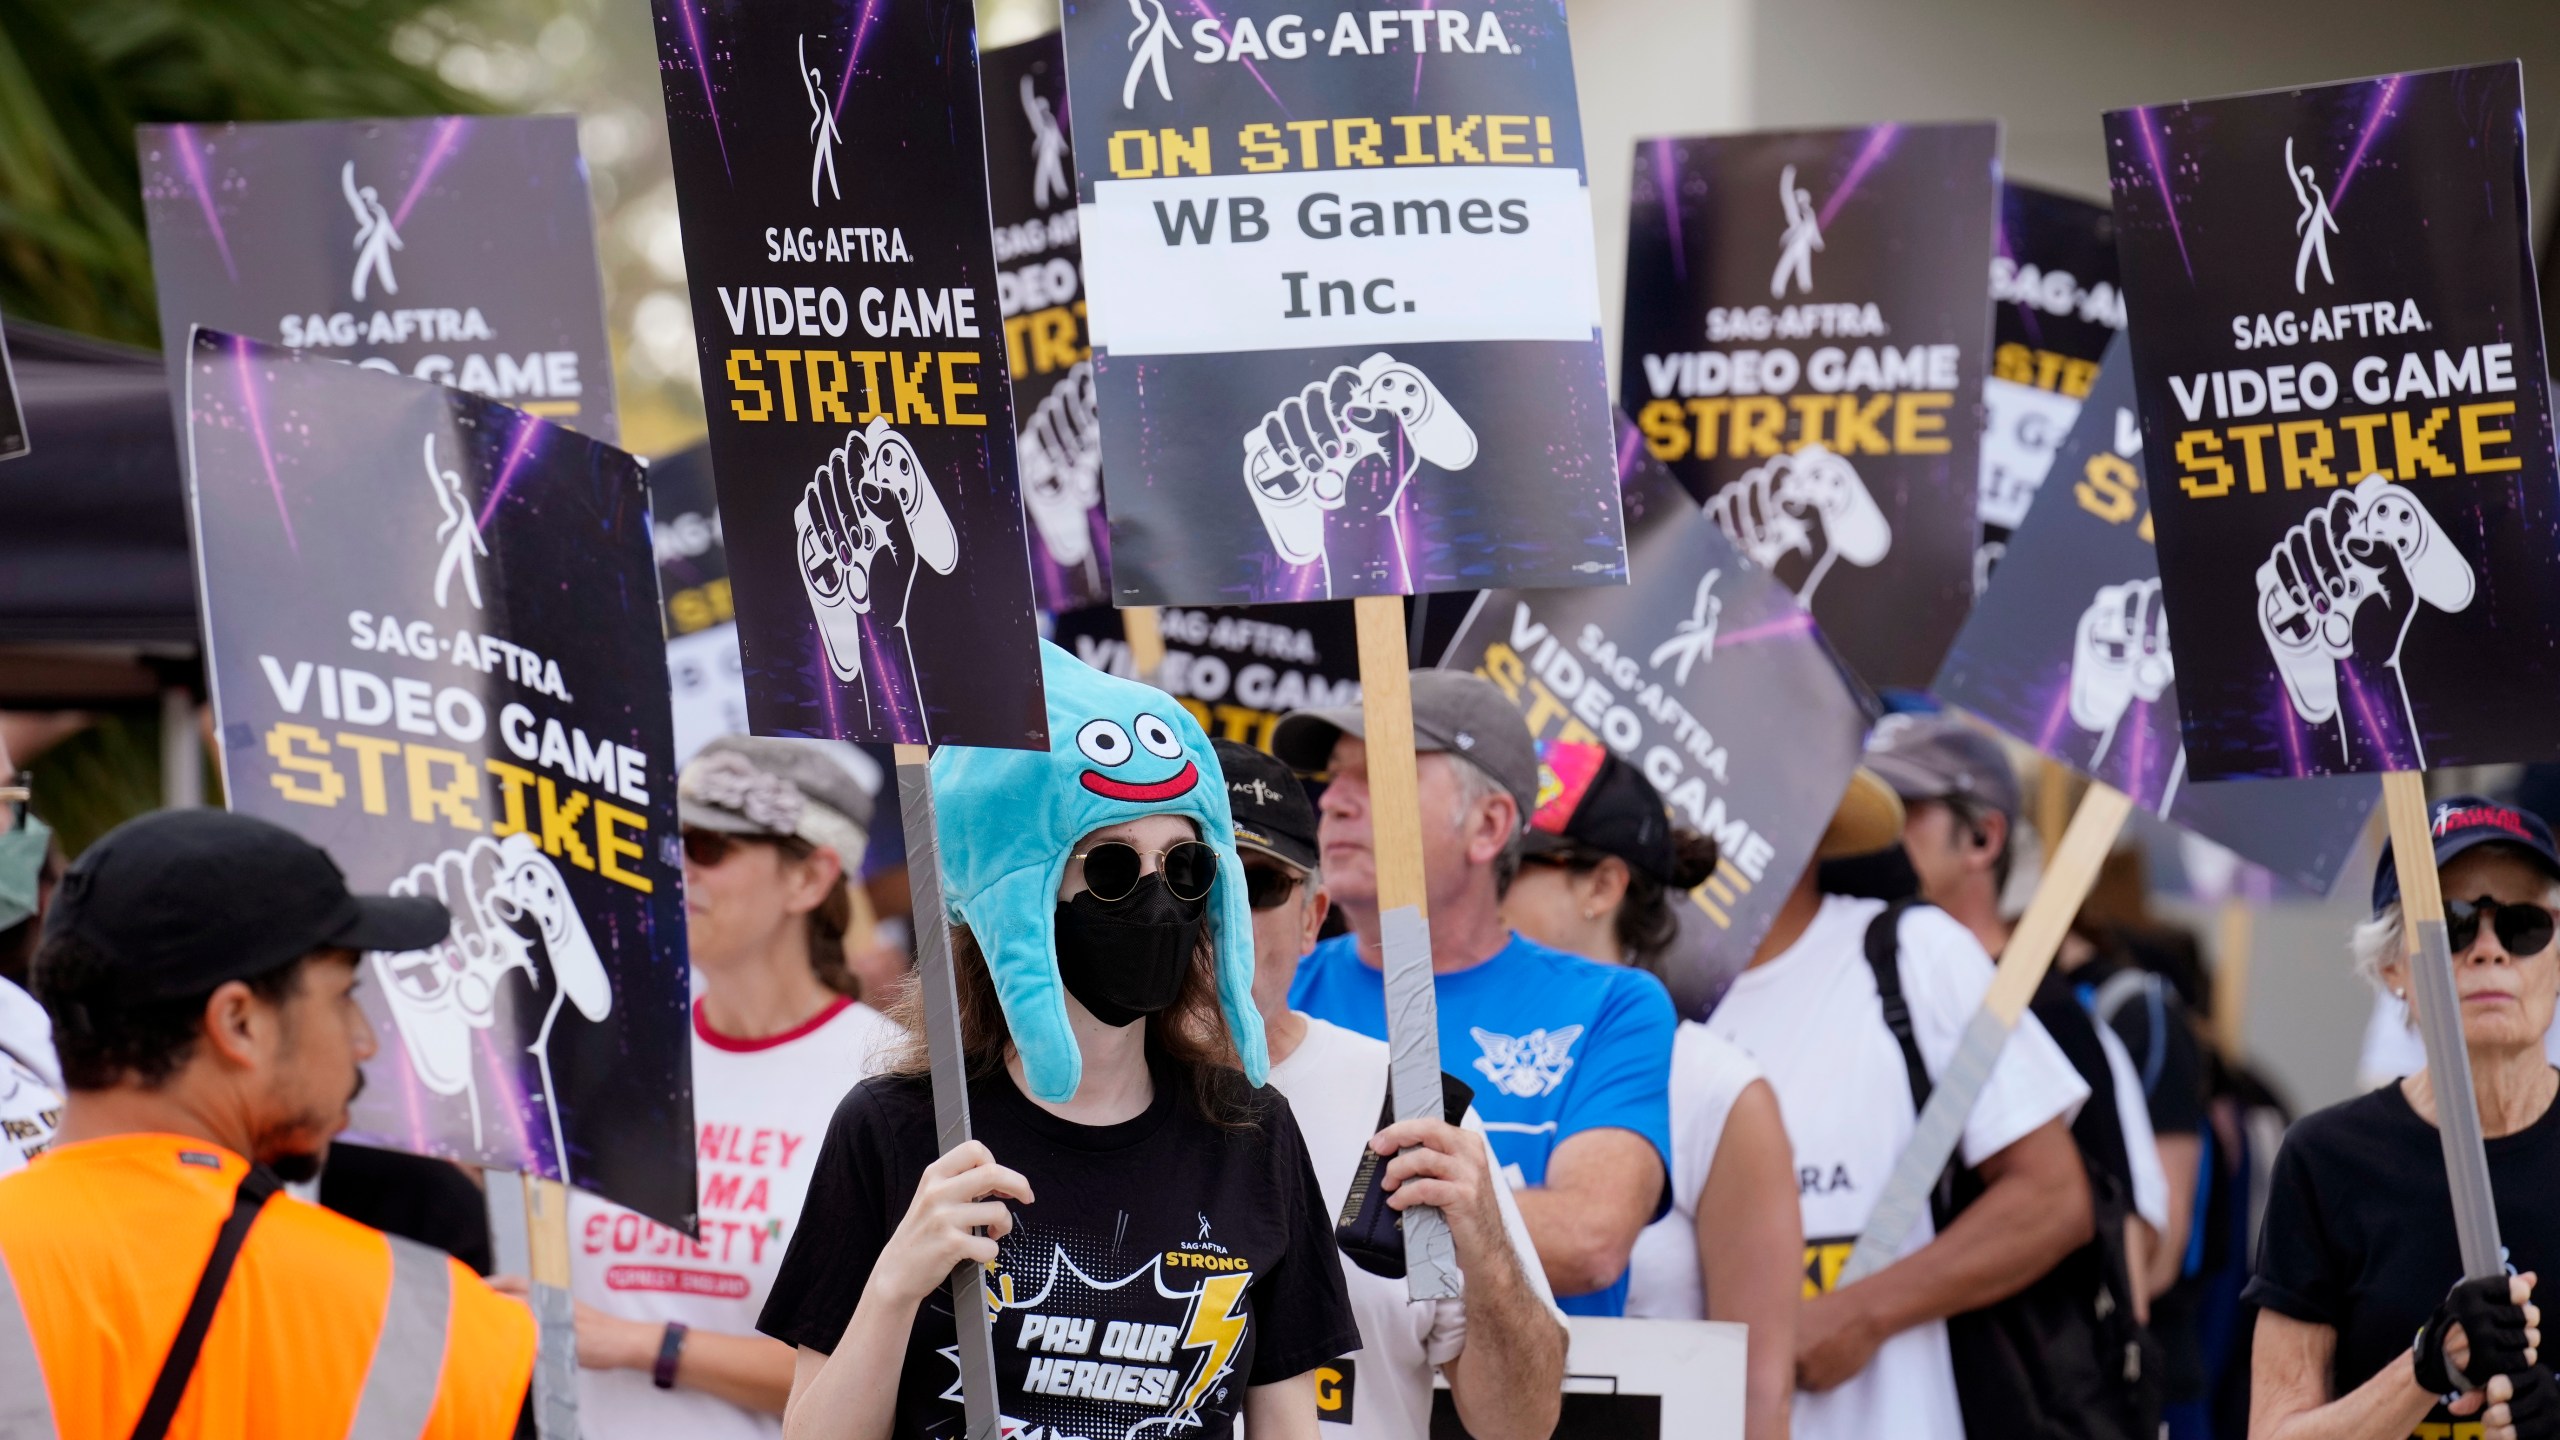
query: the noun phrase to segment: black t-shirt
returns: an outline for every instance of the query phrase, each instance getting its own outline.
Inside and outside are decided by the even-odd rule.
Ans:
[[[2145,1082],[2149,1116],[2156,1135],[2198,1135],[2205,1121],[2206,1081],[2202,1050],[2189,1010],[2173,986],[2160,976],[2148,975],[2149,985],[2123,1000],[2106,1019],[2126,1049],[2136,1071]],[[2074,980],[2093,994],[2117,973],[2135,973],[2104,960],[2074,973]]]
[[[2275,1161],[2255,1274],[2243,1300],[2302,1321],[2330,1326],[2338,1333],[2331,1378],[2334,1395],[2345,1395],[2410,1347],[2417,1330],[2463,1274],[2438,1131],[2412,1111],[2398,1083],[2307,1116],[2290,1130]],[[2525,1130],[2485,1142],[2502,1241],[2515,1270],[2560,1275],[2560,1110],[2555,1104]],[[2430,1416],[2441,1423],[2450,1419],[2440,1406]]]
[[[1187,1081],[1158,1066],[1153,1104],[1138,1118],[1105,1128],[1075,1125],[1038,1108],[1002,1072],[971,1084],[973,1131],[999,1161],[1026,1175],[1038,1201],[1013,1207],[1015,1223],[987,1280],[1002,1413],[1029,1433],[1122,1440],[1178,1434],[1190,1440],[1230,1436],[1247,1387],[1295,1376],[1361,1346],[1323,1200],[1293,1117],[1277,1091],[1233,1086],[1255,1127],[1223,1129],[1198,1115]],[[832,1354],[884,1246],[906,1213],[922,1170],[938,1155],[930,1088],[922,1077],[877,1077],[854,1088],[838,1108],[823,1143],[797,1227],[758,1324],[763,1333]],[[905,1440],[963,1433],[950,1292],[940,1287],[920,1305],[904,1357],[892,1434]]]

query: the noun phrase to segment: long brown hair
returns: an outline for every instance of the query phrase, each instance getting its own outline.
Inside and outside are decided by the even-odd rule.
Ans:
[[[839,875],[828,893],[806,916],[809,957],[814,975],[827,990],[850,999],[864,999],[859,977],[850,970],[845,951],[845,939],[853,919],[853,904],[843,857],[839,857]],[[798,836],[756,837],[776,846],[788,860],[806,864],[818,847]]]
[[[1196,1114],[1223,1129],[1251,1130],[1258,1122],[1218,998],[1214,928],[1206,925],[1172,1006],[1145,1019],[1147,1048],[1181,1076]],[[965,1071],[972,1082],[1000,1073],[1014,1045],[984,953],[971,930],[956,924],[949,930]],[[921,1078],[930,1072],[919,974],[911,973],[888,1011],[905,1031],[905,1042],[888,1058],[888,1073]]]

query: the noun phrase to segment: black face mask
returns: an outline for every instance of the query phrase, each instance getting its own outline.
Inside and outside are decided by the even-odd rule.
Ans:
[[[1104,903],[1087,890],[1058,905],[1055,912],[1056,948],[1060,977],[1068,992],[1105,1025],[1118,1028],[1168,1008],[1175,1001],[1197,948],[1206,910],[1206,901],[1184,902],[1173,895],[1161,873],[1149,873],[1122,899]]]

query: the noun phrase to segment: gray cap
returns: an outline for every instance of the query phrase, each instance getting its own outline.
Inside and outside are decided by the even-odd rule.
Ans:
[[[1418,753],[1445,752],[1470,761],[1515,797],[1523,825],[1537,804],[1539,764],[1534,744],[1520,713],[1490,681],[1462,670],[1413,670],[1410,677],[1415,746]],[[1365,738],[1363,710],[1357,706],[1294,712],[1278,721],[1271,734],[1271,753],[1301,773],[1316,773],[1326,769],[1335,740],[1342,734]]]
[[[860,863],[873,810],[873,799],[853,774],[828,753],[824,742],[746,735],[725,735],[709,741],[683,768],[677,785],[680,824],[730,834],[797,838],[834,848],[848,869]]]
[[[1868,744],[1864,763],[1906,802],[1964,797],[2014,818],[2021,809],[2021,790],[2009,757],[1998,740],[1949,716],[1892,716],[1880,724]]]

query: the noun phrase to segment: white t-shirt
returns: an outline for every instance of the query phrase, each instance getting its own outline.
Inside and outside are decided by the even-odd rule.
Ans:
[[[1903,1054],[1888,1027],[1863,945],[1866,929],[1883,902],[1827,895],[1813,923],[1791,948],[1737,977],[1706,1025],[1753,1056],[1774,1090],[1793,1147],[1807,1247],[1808,1278],[1831,1284],[1915,1126]],[[1945,1325],[1934,1321],[1887,1339],[1865,1371],[1831,1391],[1796,1396],[1793,1434],[1800,1440],[1866,1440],[1883,1434],[1925,1440],[1962,1440],[1963,1426]],[[1900,926],[1899,971],[1919,1051],[1934,1075],[1946,1067],[1989,987],[1993,964],[1971,934],[1942,912],[1921,906],[1907,913]],[[2071,1118],[2090,1091],[2032,1013],[2022,1016],[1967,1121],[1959,1149],[1966,1164],[1977,1165],[2050,1120]],[[1935,1236],[1925,1211],[1899,1252],[1908,1256]]]
[[[1707,1319],[1697,1240],[1697,1208],[1730,1114],[1744,1090],[1761,1076],[1761,1068],[1745,1051],[1699,1022],[1688,1021],[1676,1031],[1670,1080],[1673,1210],[1641,1231],[1632,1253],[1626,1315],[1640,1318]]]
[[[2108,1064],[2119,1124],[2127,1152],[2134,1213],[2156,1232],[2165,1230],[2169,1219],[2168,1184],[2140,1077],[2119,1037],[2110,1025],[2100,1022],[2092,1026]]]
[[[901,1036],[896,1024],[864,1004],[841,1000],[799,1030],[755,1042],[730,1039],[708,1030],[696,1003],[692,1055],[699,1195],[699,1242],[599,1197],[571,1193],[572,1292],[578,1300],[621,1316],[655,1322],[678,1320],[697,1330],[751,1336],[797,1220],[828,1123],[845,1092],[872,1073]],[[646,1372],[581,1370],[580,1416],[583,1432],[600,1440],[771,1440],[781,1434],[780,1421],[688,1388],[660,1392]]]
[[[1465,1348],[1466,1320],[1463,1300],[1413,1301],[1403,1280],[1373,1275],[1344,1258],[1342,1264],[1363,1347],[1336,1378],[1319,1373],[1319,1419],[1333,1422],[1347,1409],[1352,1419],[1324,1432],[1352,1440],[1407,1440],[1429,1434],[1433,1373]],[[1390,1055],[1387,1044],[1308,1016],[1306,1037],[1268,1077],[1290,1103],[1328,1208],[1338,1216],[1368,1140],[1376,1134],[1387,1091]],[[1509,1186],[1497,1184],[1496,1195],[1510,1243],[1532,1288],[1560,1326],[1564,1324]],[[1482,1142],[1482,1123],[1471,1107],[1463,1125]]]
[[[63,1100],[58,1060],[52,1045],[49,1017],[40,1003],[14,983],[0,977],[0,1176],[24,1167],[28,1159],[48,1147],[60,1122]]]

